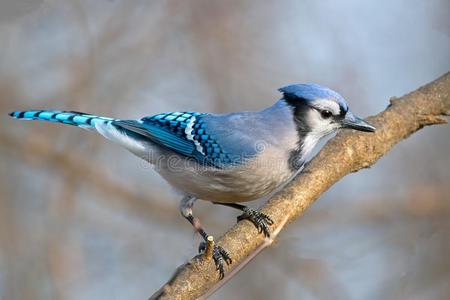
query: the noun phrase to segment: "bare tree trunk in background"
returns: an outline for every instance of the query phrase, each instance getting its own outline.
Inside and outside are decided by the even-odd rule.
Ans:
[[[185,264],[179,267],[171,279],[150,298],[153,299],[194,299],[207,297],[223,285],[261,251],[272,244],[279,233],[286,225],[302,215],[303,211],[317,199],[325,191],[347,174],[369,167],[390,150],[394,145],[425,126],[448,123],[445,116],[450,115],[450,72],[417,90],[400,98],[393,98],[388,108],[384,111],[367,119],[377,127],[376,133],[369,134],[352,131],[341,132],[323,148],[317,156],[306,166],[301,175],[296,178],[279,193],[271,199],[260,209],[275,221],[270,238],[264,238],[249,221],[244,221],[237,224],[216,242],[229,252],[234,261],[224,279],[220,281],[213,262],[211,258],[198,255]]]

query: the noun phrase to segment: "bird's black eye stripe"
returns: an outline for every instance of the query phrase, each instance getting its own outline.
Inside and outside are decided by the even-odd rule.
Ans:
[[[320,112],[322,117],[325,119],[327,119],[331,117],[332,115],[332,113],[328,110],[321,110]]]
[[[340,111],[339,116],[340,118],[344,118],[348,110],[348,108],[343,108],[345,107],[340,106]]]

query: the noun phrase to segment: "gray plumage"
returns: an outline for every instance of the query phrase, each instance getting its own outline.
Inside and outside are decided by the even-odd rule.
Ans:
[[[196,199],[201,199],[223,204],[242,210],[244,214],[239,218],[251,220],[258,229],[266,235],[270,234],[268,227],[272,222],[269,216],[237,203],[255,200],[273,192],[296,174],[304,162],[305,158],[322,138],[341,128],[352,128],[358,130],[371,132],[375,130],[373,126],[353,115],[343,97],[334,91],[316,84],[299,84],[280,88],[284,96],[272,106],[261,111],[220,114],[188,112],[179,112],[165,113],[136,120],[124,120],[101,117],[84,113],[47,110],[17,111],[10,114],[13,118],[57,122],[81,127],[98,133],[110,140],[119,144],[155,166],[155,170],[175,188],[184,195],[180,208],[181,213],[195,228],[206,241],[208,235],[201,226],[199,220],[192,215],[192,208]],[[223,262],[231,263],[231,259],[226,251],[216,246],[213,252],[213,257],[222,278],[224,273]]]

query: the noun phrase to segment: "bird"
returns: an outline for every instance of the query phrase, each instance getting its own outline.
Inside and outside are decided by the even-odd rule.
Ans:
[[[9,113],[13,118],[27,120],[40,120],[71,125],[95,132],[116,143],[155,166],[155,170],[171,185],[183,195],[180,204],[181,215],[188,220],[203,239],[199,247],[199,252],[204,252],[209,235],[193,212],[194,203],[199,199],[230,207],[243,211],[237,221],[248,220],[254,224],[259,233],[269,237],[273,221],[269,215],[240,203],[259,199],[277,190],[300,172],[309,154],[321,139],[341,129],[352,129],[365,132],[374,132],[377,128],[353,114],[344,98],[332,89],[313,83],[308,84],[293,84],[280,88],[281,98],[271,106],[261,110],[226,113],[222,114],[193,112],[169,112],[148,116],[135,120],[110,118],[74,111],[46,110],[28,110],[16,111]],[[218,245],[214,245],[212,251],[213,260],[220,279],[224,277],[224,266],[232,263],[232,259],[227,251]]]

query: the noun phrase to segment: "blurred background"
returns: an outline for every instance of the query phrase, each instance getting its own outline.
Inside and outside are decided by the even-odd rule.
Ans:
[[[74,110],[121,118],[136,118],[161,112],[190,110],[220,112],[262,109],[280,98],[277,88],[291,83],[316,82],[338,90],[360,116],[367,116],[383,110],[392,96],[400,96],[438,77],[450,69],[450,5],[448,0],[340,1],[235,1],[166,0],[162,1],[86,0],[1,0],[0,8],[0,299],[146,299],[172,276],[176,267],[195,255],[199,239],[178,211],[179,196],[144,162],[98,136],[76,128],[36,122],[18,122],[8,117],[7,112],[20,109],[47,108]],[[422,130],[398,145],[372,168],[347,176],[328,191],[297,221],[281,234],[276,245],[265,251],[210,299],[450,299],[450,131],[448,126],[436,126]],[[199,201],[195,211],[211,234],[219,236],[234,224],[237,211]]]

